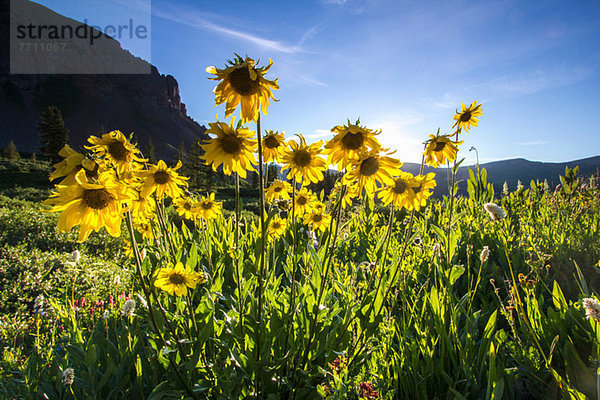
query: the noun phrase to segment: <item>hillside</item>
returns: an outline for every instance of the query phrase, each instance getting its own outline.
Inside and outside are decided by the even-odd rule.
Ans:
[[[206,129],[188,116],[186,108],[181,100],[177,81],[173,76],[160,74],[156,67],[149,65],[150,74],[25,75],[9,75],[9,0],[0,0],[0,114],[0,148],[5,146],[12,138],[20,151],[30,152],[35,151],[39,144],[38,132],[36,128],[41,113],[48,105],[57,105],[63,113],[74,146],[81,146],[88,136],[118,129],[127,134],[134,132],[136,140],[143,148],[151,137],[158,157],[171,158],[180,141],[188,145],[203,135]],[[102,46],[85,59],[87,63],[118,63],[129,65],[149,64],[121,48],[119,41],[106,37]],[[50,20],[58,24],[68,24],[79,23],[38,4],[25,0],[11,1],[12,13],[18,12],[26,16],[35,15],[41,20]]]

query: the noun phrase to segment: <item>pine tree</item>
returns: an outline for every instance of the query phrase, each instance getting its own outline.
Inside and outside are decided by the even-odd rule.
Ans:
[[[187,172],[190,178],[189,183],[190,189],[195,189],[210,192],[215,182],[215,173],[210,165],[206,165],[203,159],[199,158],[204,154],[204,150],[201,147],[202,143],[198,140],[191,145],[187,159]]]
[[[145,158],[148,159],[148,163],[156,164],[157,162],[155,155],[155,148],[152,142],[151,137],[149,137],[143,153]]]
[[[6,159],[12,161],[16,161],[21,159],[20,155],[13,140],[10,140],[10,141],[6,148],[3,149],[2,153],[2,157]]]
[[[69,137],[69,131],[65,126],[61,111],[55,106],[49,106],[44,112],[41,117],[41,122],[36,126],[40,132],[41,154],[49,158],[52,163],[55,163],[61,160],[61,158],[58,153],[64,146],[70,142]]]

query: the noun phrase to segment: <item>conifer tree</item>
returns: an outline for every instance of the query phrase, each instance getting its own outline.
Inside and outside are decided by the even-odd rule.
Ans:
[[[151,137],[149,137],[143,153],[144,157],[149,160],[148,161],[149,163],[156,164],[157,162],[155,154],[155,148],[152,142]]]
[[[3,158],[7,159],[8,160],[15,161],[20,160],[20,155],[13,140],[10,140],[10,141],[6,148],[3,149],[2,154]]]
[[[55,106],[49,106],[43,113],[41,117],[41,122],[36,126],[40,132],[41,154],[49,158],[52,163],[59,162],[62,158],[57,154],[64,146],[70,142],[69,137],[69,131],[65,126],[61,111]]]

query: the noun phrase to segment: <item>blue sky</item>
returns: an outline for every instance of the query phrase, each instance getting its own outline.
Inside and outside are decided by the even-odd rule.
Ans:
[[[133,53],[150,59],[162,73],[174,75],[179,82],[181,95],[191,117],[203,124],[214,121],[216,113],[223,119],[224,106],[214,107],[213,81],[207,80],[206,65],[221,66],[236,53],[275,62],[267,77],[278,78],[281,89],[274,94],[280,101],[272,105],[263,121],[264,129],[285,130],[288,136],[301,132],[311,141],[330,138],[332,126],[359,118],[368,128],[382,129],[381,142],[397,151],[396,155],[403,161],[419,161],[423,141],[438,129],[449,133],[455,110],[462,102],[482,101],[484,113],[478,127],[464,135],[463,155],[468,163],[474,162],[475,154],[467,150],[472,146],[478,148],[481,162],[519,157],[542,161],[566,161],[600,154],[600,1],[405,1],[383,0],[245,1],[239,0],[154,0],[151,5],[151,58],[148,44],[122,43]],[[130,15],[142,16],[149,11],[149,0],[89,0],[78,2],[62,0],[40,0],[39,2],[65,15],[102,24]]]

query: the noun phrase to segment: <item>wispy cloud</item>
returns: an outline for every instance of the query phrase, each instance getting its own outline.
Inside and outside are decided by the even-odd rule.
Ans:
[[[250,33],[230,28],[220,24],[210,21],[206,15],[197,12],[180,10],[166,10],[155,7],[152,10],[152,14],[157,17],[169,20],[199,29],[216,33],[233,38],[239,39],[253,44],[259,47],[283,53],[299,53],[305,51],[301,44],[297,45],[291,45],[275,40],[269,39]],[[301,42],[307,40],[310,35],[310,30],[302,37]]]
[[[316,129],[314,134],[307,134],[303,136],[307,139],[319,139],[327,137],[332,136],[333,133],[328,129]]]
[[[532,146],[548,144],[550,142],[542,140],[538,139],[539,140],[524,142],[517,142],[513,143],[516,145],[523,146]]]

